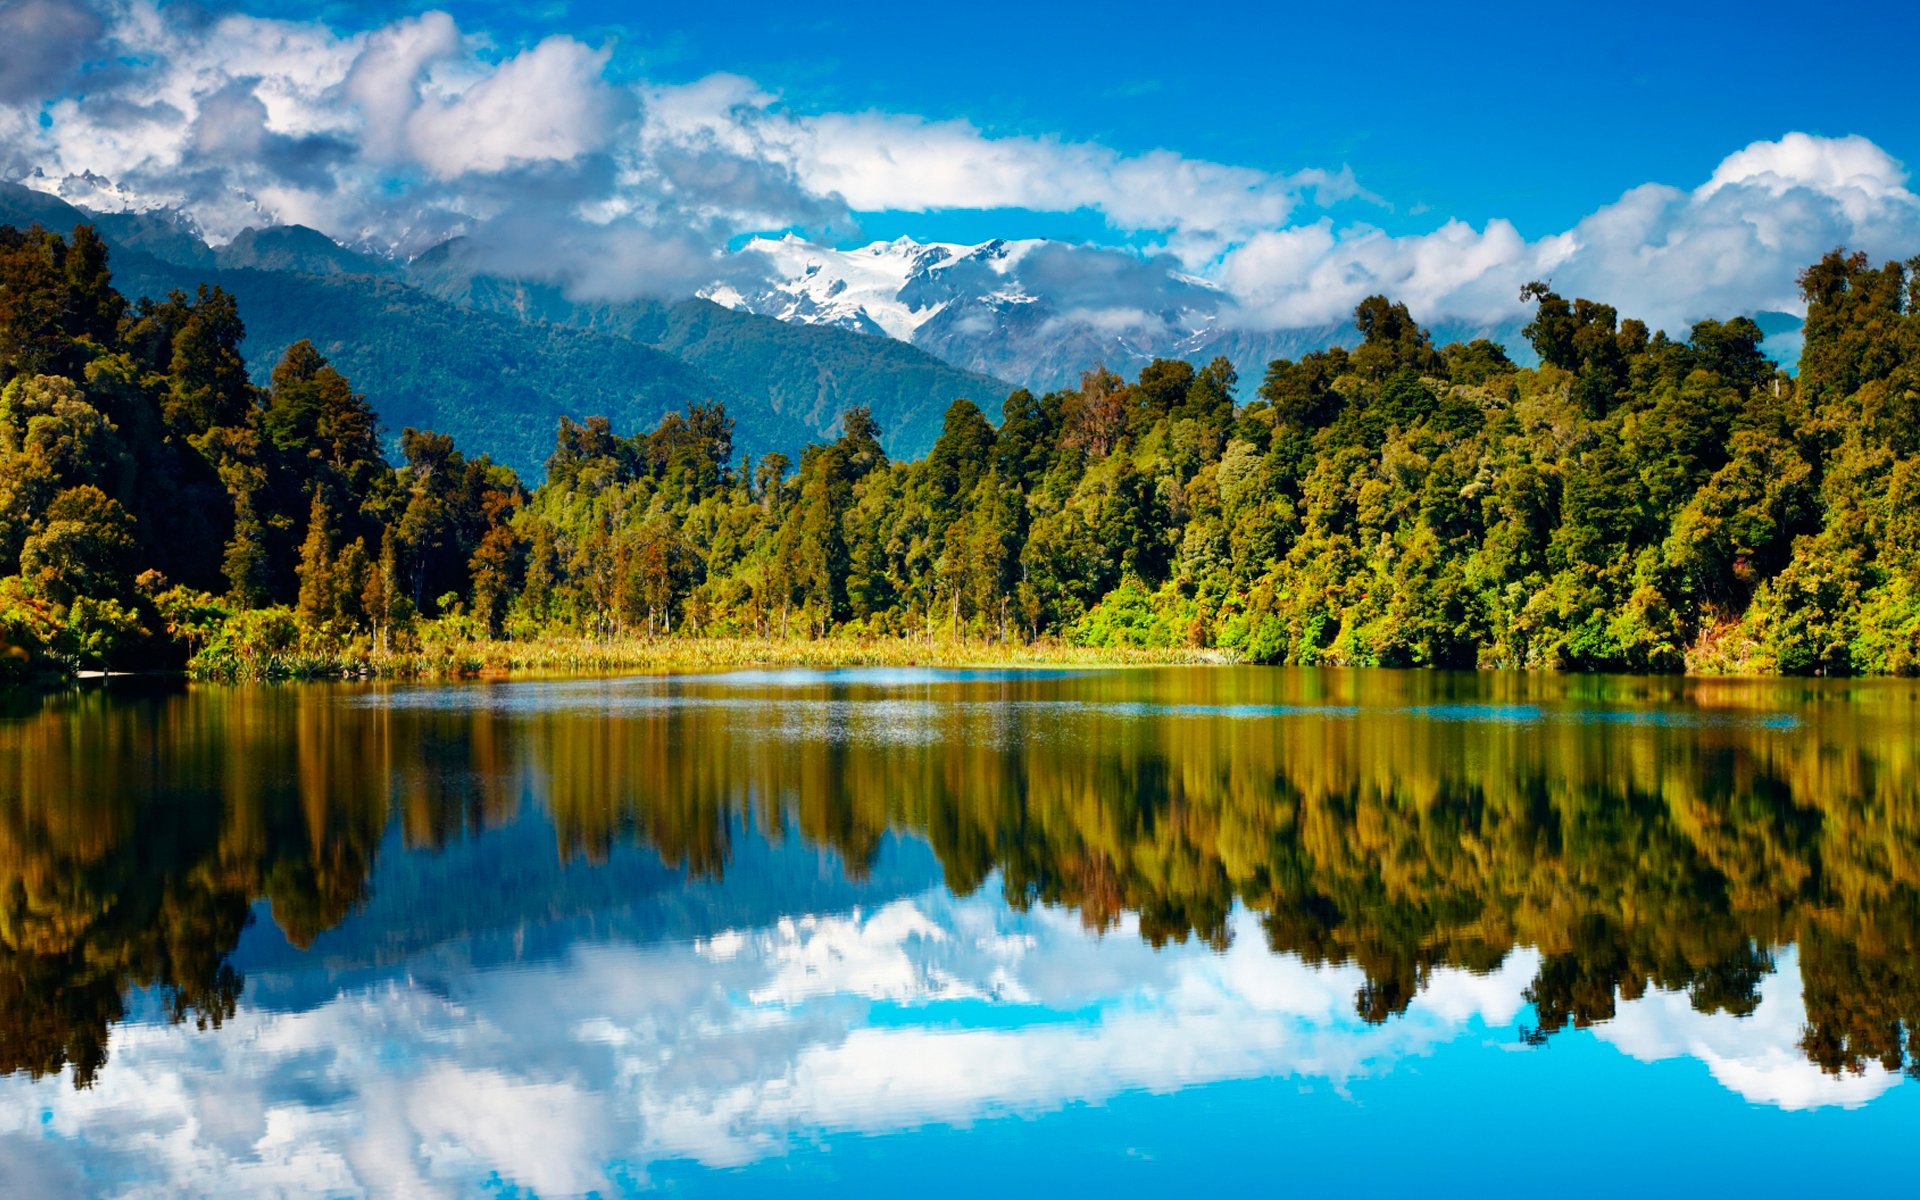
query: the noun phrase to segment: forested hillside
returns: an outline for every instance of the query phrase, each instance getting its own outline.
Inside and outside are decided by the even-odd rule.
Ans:
[[[262,670],[300,654],[336,663],[402,653],[428,639],[730,635],[1056,638],[1093,646],[1212,646],[1260,662],[1600,670],[1913,673],[1920,664],[1920,322],[1916,268],[1834,253],[1803,273],[1807,338],[1797,381],[1764,357],[1751,320],[1703,321],[1677,341],[1596,302],[1530,286],[1537,368],[1518,368],[1490,341],[1436,347],[1401,305],[1373,296],[1355,311],[1360,345],[1275,362],[1244,399],[1230,365],[1156,361],[1131,382],[1096,368],[1072,391],[1008,396],[997,427],[971,400],[954,401],[926,458],[890,460],[871,412],[849,410],[836,439],[737,460],[734,422],[721,402],[692,404],[643,431],[624,421],[562,419],[540,488],[445,436],[402,429],[398,469],[382,458],[374,411],[318,347],[295,342],[256,389],[241,358],[241,311],[219,288],[130,305],[111,285],[104,243],[84,226],[69,240],[37,230],[0,233],[0,614],[16,662],[127,665],[199,654],[203,670]]]
[[[446,431],[465,445],[486,446],[496,459],[537,478],[560,417],[604,414],[626,426],[655,423],[663,414],[701,402],[720,401],[739,416],[740,441],[758,451],[791,445],[815,433],[678,357],[631,339],[467,310],[437,300],[399,282],[356,275],[325,276],[257,270],[228,270],[203,274],[236,298],[247,321],[249,354],[264,353],[255,363],[254,383],[269,384],[264,372],[296,341],[310,340],[341,370],[357,380],[378,381],[369,397],[389,434],[384,447],[390,458],[400,453],[396,431],[412,426]],[[129,293],[165,295],[172,288],[151,287]],[[142,281],[163,284],[179,272]]]
[[[986,376],[963,372],[914,347],[834,329],[799,327],[697,301],[575,304],[557,290],[468,274],[454,243],[405,265],[346,250],[313,230],[292,227],[248,231],[215,252],[182,227],[148,214],[91,215],[20,185],[0,183],[0,223],[61,229],[92,222],[113,252],[115,275],[128,298],[192,291],[203,281],[235,296],[244,312],[254,383],[267,385],[267,371],[296,340],[311,340],[342,372],[373,384],[369,396],[388,431],[427,425],[489,452],[530,479],[540,475],[559,416],[607,415],[622,427],[653,423],[669,411],[715,400],[728,406],[741,448],[758,453],[790,447],[831,430],[843,409],[865,405],[891,422],[890,449],[922,454],[938,429],[940,412],[955,396],[994,396],[1007,388]],[[400,453],[395,433],[384,444],[390,457]]]
[[[406,278],[422,290],[477,312],[535,320],[637,342],[676,357],[716,381],[712,397],[750,397],[751,410],[728,403],[735,420],[772,418],[815,435],[837,430],[838,417],[851,407],[867,408],[883,425],[883,440],[891,455],[924,455],[939,432],[943,410],[955,398],[1004,396],[1009,386],[985,374],[961,370],[924,351],[899,342],[837,328],[790,324],[696,299],[669,302],[645,298],[620,301],[586,301],[567,298],[560,289],[474,272],[457,241],[436,248],[407,265]],[[740,440],[748,449],[792,448],[800,439],[773,445],[743,435]]]

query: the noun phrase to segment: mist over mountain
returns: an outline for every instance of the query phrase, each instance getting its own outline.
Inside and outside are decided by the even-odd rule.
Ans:
[[[216,284],[235,294],[248,329],[247,358],[260,383],[289,344],[307,337],[362,389],[381,415],[390,447],[403,427],[434,428],[537,479],[543,471],[559,418],[605,415],[622,431],[650,427],[666,412],[709,400],[722,401],[735,421],[735,443],[741,453],[794,452],[804,442],[835,433],[842,412],[862,404],[874,410],[890,453],[914,457],[930,445],[946,405],[963,394],[992,409],[1010,386],[980,373],[962,372],[911,346],[838,328],[790,324],[698,300],[574,304],[558,288],[472,273],[463,265],[459,242],[443,245],[410,264],[344,247],[316,231],[295,225],[248,230],[218,249],[207,246],[189,221],[165,211],[94,213],[21,185],[0,183],[0,223],[65,230],[94,223],[113,250],[115,276],[132,296]]]
[[[756,290],[729,283],[708,289],[706,296],[728,307],[796,323],[844,329],[908,342],[962,368],[1008,379],[1039,390],[1072,387],[1095,362],[1129,375],[1157,358],[1183,359],[1201,365],[1221,355],[1233,362],[1245,386],[1256,386],[1270,361],[1358,341],[1351,320],[1343,319],[1275,330],[1248,327],[1230,296],[1170,262],[1048,240],[992,240],[975,245],[917,242],[908,237],[846,250],[823,247],[789,234],[781,239],[755,238],[737,253],[762,256],[774,266],[771,280]],[[1445,319],[1431,328],[1440,343],[1485,337],[1500,341],[1522,362],[1530,356],[1518,319],[1495,324]]]

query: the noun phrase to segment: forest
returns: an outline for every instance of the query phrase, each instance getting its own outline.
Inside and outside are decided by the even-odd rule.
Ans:
[[[411,669],[505,644],[660,645],[691,638],[760,643],[1028,646],[1207,652],[1254,663],[1763,674],[1912,674],[1920,669],[1920,261],[1882,264],[1836,249],[1799,277],[1808,312],[1797,373],[1768,360],[1751,319],[1701,320],[1679,341],[1598,302],[1530,283],[1532,368],[1489,341],[1436,346],[1403,305],[1375,295],[1355,309],[1356,343],[1274,362],[1255,385],[1225,363],[1153,362],[1130,381],[1094,365],[1075,390],[1006,396],[996,424],[972,399],[954,399],[925,458],[890,460],[869,410],[845,412],[836,439],[754,459],[734,454],[733,419],[719,402],[690,405],[646,431],[563,418],[537,487],[474,447],[409,427],[388,462],[370,380],[348,380],[309,342],[294,343],[257,388],[239,351],[246,331],[234,297],[215,286],[130,301],[114,288],[105,243],[85,224],[69,234],[0,227],[0,635],[8,678],[180,666],[214,677]]]

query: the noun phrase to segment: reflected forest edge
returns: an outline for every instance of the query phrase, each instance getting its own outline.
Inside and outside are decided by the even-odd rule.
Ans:
[[[955,400],[925,460],[889,462],[870,412],[849,410],[834,441],[735,462],[730,419],[718,403],[667,415],[653,431],[623,435],[603,419],[562,420],[544,481],[531,490],[510,470],[435,433],[404,429],[390,465],[374,408],[308,341],[289,347],[264,390],[249,382],[237,304],[217,287],[130,303],[113,288],[105,244],[83,224],[69,236],[0,226],[0,666],[12,684],[98,669],[188,669],[203,679],[457,671],[494,665],[594,666],[682,662],[1224,658],[1257,663],[1759,674],[1912,674],[1920,669],[1920,261],[1882,265],[1836,250],[1800,275],[1808,313],[1797,376],[1766,358],[1753,320],[1703,320],[1677,341],[1600,303],[1529,284],[1531,369],[1486,339],[1436,348],[1401,303],[1370,296],[1354,312],[1360,342],[1274,362],[1244,405],[1232,366],[1157,360],[1130,382],[1096,366],[1073,391],[1007,396],[997,428],[970,399]]]
[[[1424,719],[1425,706],[1453,702],[1661,708],[1680,695],[1550,694],[1542,677],[1192,671],[1080,675],[1066,707],[1048,674],[943,688],[923,739],[791,737],[794,712],[849,699],[844,686],[817,683],[782,693],[786,704],[679,705],[700,682],[644,682],[647,719],[603,721],[615,685],[539,710],[341,704],[337,689],[170,689],[135,704],[98,689],[45,701],[0,737],[0,792],[20,798],[0,823],[0,1070],[94,1082],[133,988],[152,988],[164,1017],[215,1028],[234,1015],[246,981],[229,960],[261,899],[280,935],[302,950],[367,906],[378,859],[469,842],[540,809],[551,821],[559,861],[603,864],[634,846],[693,879],[722,879],[745,844],[793,839],[830,851],[850,879],[865,878],[894,834],[926,840],[953,892],[998,891],[1014,909],[1065,908],[1094,932],[1130,927],[1154,947],[1193,939],[1224,949],[1237,906],[1255,915],[1270,949],[1315,965],[1356,965],[1364,975],[1352,1011],[1374,1024],[1404,1013],[1442,967],[1489,973],[1522,946],[1538,950],[1528,1042],[1611,1019],[1621,1002],[1664,989],[1703,1013],[1751,1014],[1780,947],[1794,944],[1806,1011],[1798,1052],[1826,1074],[1920,1073],[1920,746],[1911,691],[1882,684],[1795,694],[1824,697],[1816,730],[1759,721],[1791,698],[1776,684],[1704,681],[1688,701],[1727,719],[1705,726],[1545,724]],[[442,903],[388,909],[373,941],[389,949],[483,921],[451,895]],[[1169,715],[1183,703],[1282,705],[1305,715],[1260,724]],[[1327,719],[1350,702],[1371,704],[1369,720]],[[1132,712],[1147,695],[1168,705],[1152,720]],[[994,706],[960,704],[984,685]]]

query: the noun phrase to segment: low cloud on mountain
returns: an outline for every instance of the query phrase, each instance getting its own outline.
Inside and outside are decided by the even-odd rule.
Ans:
[[[1114,247],[1051,246],[1023,272],[1046,280],[1053,309],[1117,327],[1183,308],[1251,332],[1336,322],[1372,291],[1403,298],[1423,320],[1492,324],[1515,317],[1520,283],[1539,276],[1674,329],[1704,314],[1796,307],[1795,270],[1837,244],[1900,257],[1920,246],[1920,204],[1903,165],[1869,140],[1794,133],[1734,150],[1693,188],[1643,183],[1560,233],[1529,239],[1509,222],[1444,220],[1425,234],[1395,235],[1352,217],[1382,204],[1345,167],[1278,174],[1161,151],[1130,155],[1099,143],[989,132],[966,122],[887,112],[806,112],[741,76],[716,75],[682,85],[628,80],[611,68],[612,48],[557,34],[522,48],[504,48],[437,11],[347,35],[318,22],[276,21],[133,0],[26,0],[0,13],[0,31],[12,49],[0,70],[0,173],[97,208],[168,206],[187,211],[216,242],[259,224],[304,223],[347,243],[408,255],[464,234],[489,269],[548,280],[584,298],[687,294],[709,285],[769,278],[770,262],[726,249],[749,232],[796,229],[827,245],[856,240],[860,215],[961,209],[1096,213],[1113,232]]]

